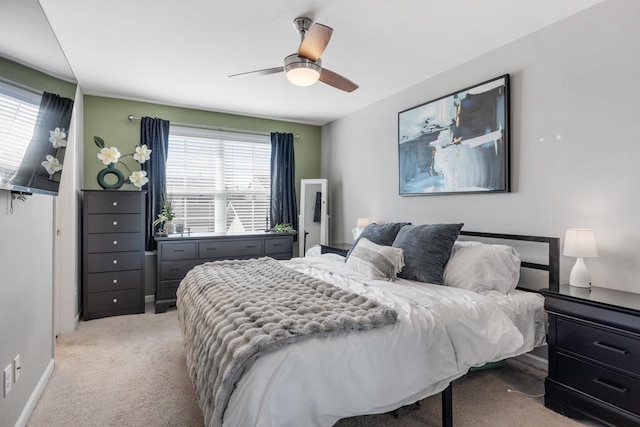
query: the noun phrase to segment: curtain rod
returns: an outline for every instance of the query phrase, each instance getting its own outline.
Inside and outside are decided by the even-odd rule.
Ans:
[[[177,122],[169,122],[172,124],[179,126],[206,129],[231,132],[251,134],[259,135],[270,136],[270,133],[266,132],[253,131],[233,128],[219,127],[221,126],[203,125],[196,124]],[[133,115],[128,115],[128,120],[130,121],[141,120],[141,118]],[[299,138],[299,134],[295,134],[293,138]]]

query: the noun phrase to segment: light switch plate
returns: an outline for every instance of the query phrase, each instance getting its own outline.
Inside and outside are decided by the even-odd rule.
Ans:
[[[13,369],[13,382],[16,384],[20,377],[21,368],[21,364],[20,355],[18,355],[14,358]]]
[[[12,364],[10,364],[4,369],[3,374],[3,381],[4,397],[6,397],[11,390],[13,382],[12,368]]]

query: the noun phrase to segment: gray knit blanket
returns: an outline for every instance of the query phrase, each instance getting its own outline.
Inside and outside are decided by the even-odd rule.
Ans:
[[[235,385],[258,356],[306,338],[340,334],[355,330],[364,330],[395,323],[397,312],[376,302],[291,269],[270,258],[219,261],[203,264],[192,269],[182,281],[177,292],[178,316],[185,339],[187,365],[207,426],[221,426],[224,413]]]

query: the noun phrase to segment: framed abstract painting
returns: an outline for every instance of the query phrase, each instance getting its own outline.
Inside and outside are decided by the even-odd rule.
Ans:
[[[509,75],[507,74],[408,109],[398,113],[399,185],[399,195],[428,195],[470,193],[510,192],[509,89]]]

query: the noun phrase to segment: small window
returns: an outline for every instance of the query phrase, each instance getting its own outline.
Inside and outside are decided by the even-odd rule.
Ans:
[[[174,222],[181,223],[192,232],[229,232],[260,231],[269,227],[270,194],[270,166],[271,146],[269,136],[170,126],[168,158],[166,168],[166,187],[175,215]]]

